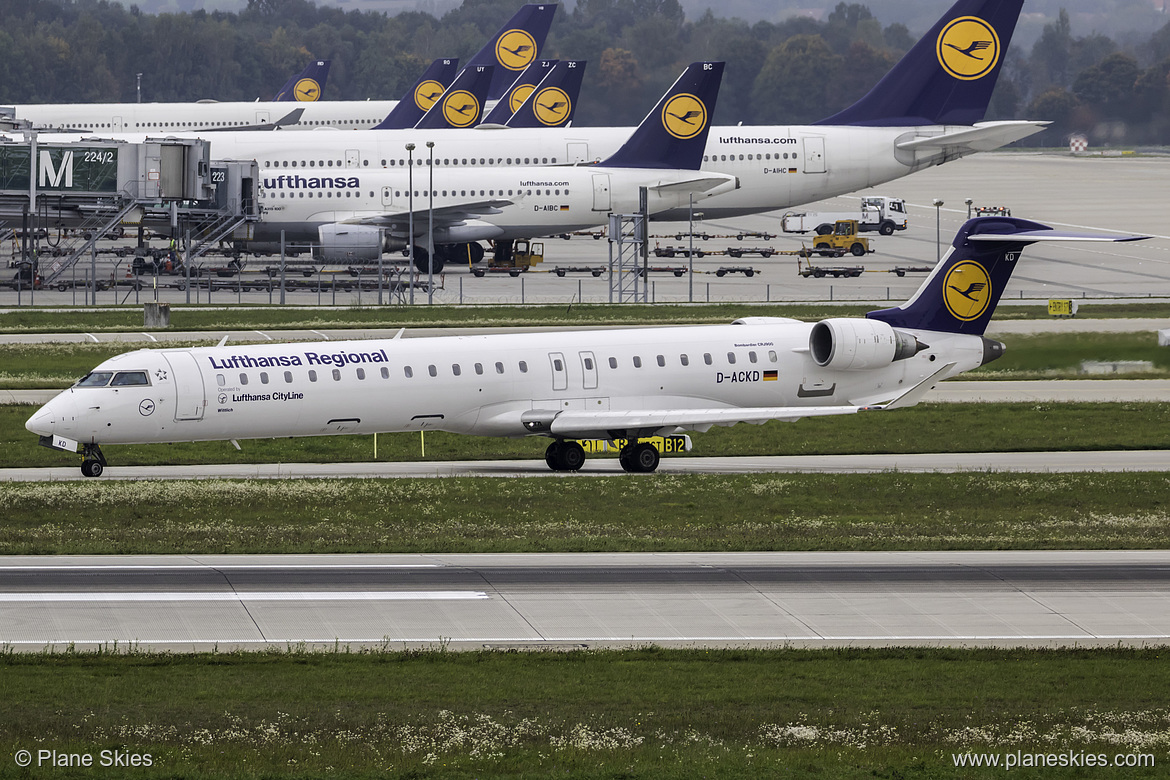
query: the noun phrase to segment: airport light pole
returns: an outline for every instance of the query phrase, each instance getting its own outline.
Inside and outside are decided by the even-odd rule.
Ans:
[[[408,234],[407,238],[410,288],[409,300],[410,304],[414,305],[414,286],[413,281],[415,269],[414,262],[413,221],[413,151],[416,146],[412,143],[407,143],[405,147],[408,152]]]
[[[936,208],[936,262],[941,259],[941,208],[944,204],[943,200],[935,198],[932,203]]]
[[[433,183],[433,173],[434,159],[433,155],[434,141],[427,141],[426,145],[429,151],[429,158],[428,162],[429,174],[428,207],[429,214],[428,241],[428,305],[433,304],[434,243],[433,238],[433,198],[434,194]]]
[[[693,191],[689,196],[688,222],[689,230],[689,243],[688,258],[689,262],[688,283],[688,302],[693,303],[693,262],[694,258],[693,241],[694,237],[693,228],[694,215],[693,208]]]
[[[971,219],[972,213],[973,199],[969,197],[964,201],[967,207],[967,219]]]

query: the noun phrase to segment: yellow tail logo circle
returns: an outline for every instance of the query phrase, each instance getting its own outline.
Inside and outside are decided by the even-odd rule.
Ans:
[[[432,80],[426,80],[419,84],[414,91],[414,101],[419,109],[425,112],[430,109],[446,89],[439,82]]]
[[[443,102],[443,114],[448,123],[455,127],[467,127],[473,124],[479,116],[479,104],[476,98],[471,93],[464,90],[458,90],[445,98]]]
[[[989,275],[982,265],[973,261],[960,261],[948,271],[944,279],[944,302],[950,313],[957,319],[963,321],[971,321],[983,314],[987,308],[992,295],[992,289]]]
[[[509,96],[509,108],[513,114],[520,109],[523,104],[535,89],[536,85],[526,84],[519,86],[512,90]]]
[[[661,117],[662,123],[667,132],[677,138],[685,140],[692,138],[700,133],[706,126],[708,118],[707,109],[700,99],[690,93],[682,93],[670,98],[664,106]]]
[[[321,90],[318,82],[311,78],[303,78],[298,81],[294,88],[294,95],[296,100],[300,102],[314,102],[320,99]]]
[[[512,29],[501,35],[496,44],[495,51],[497,62],[507,69],[515,71],[521,70],[529,65],[537,57],[538,49],[534,38],[524,30]]]
[[[942,29],[936,43],[936,53],[941,66],[952,76],[961,80],[976,80],[990,73],[998,62],[1001,52],[1000,41],[993,27],[985,21],[976,17],[968,16],[954,19]]]
[[[566,92],[556,87],[547,87],[539,92],[534,102],[534,111],[537,118],[541,123],[550,126],[555,126],[563,122],[568,115],[571,108],[571,101]]]

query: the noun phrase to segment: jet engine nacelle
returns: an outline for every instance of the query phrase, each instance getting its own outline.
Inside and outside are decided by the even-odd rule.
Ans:
[[[816,323],[811,331],[809,346],[812,357],[818,365],[827,368],[845,370],[859,370],[885,367],[896,361],[912,357],[923,347],[914,336],[894,329],[887,323],[876,320],[849,318],[831,318]]]
[[[321,225],[318,229],[320,248],[318,256],[322,261],[343,262],[376,260],[381,256],[383,248],[383,232],[381,228],[365,225],[353,225],[338,223]]]

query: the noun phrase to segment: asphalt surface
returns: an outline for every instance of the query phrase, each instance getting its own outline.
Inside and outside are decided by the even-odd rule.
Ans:
[[[1170,553],[1163,551],[1094,552],[748,553],[463,555],[0,557],[0,645],[24,651],[109,645],[178,651],[283,648],[303,642],[310,648],[413,647],[554,649],[658,645],[691,647],[978,646],[1156,646],[1170,641]]]

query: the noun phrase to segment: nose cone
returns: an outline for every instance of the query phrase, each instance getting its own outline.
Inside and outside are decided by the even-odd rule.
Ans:
[[[68,435],[74,419],[73,409],[74,405],[71,392],[67,390],[50,401],[42,407],[26,421],[26,429],[39,436]]]

